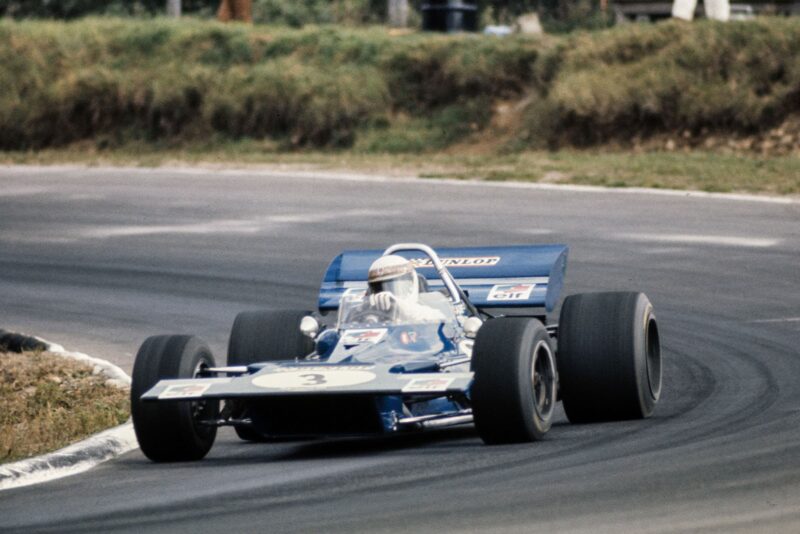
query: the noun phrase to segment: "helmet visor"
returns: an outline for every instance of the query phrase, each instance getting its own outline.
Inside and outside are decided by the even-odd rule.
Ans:
[[[399,298],[407,298],[412,296],[414,291],[414,277],[413,273],[406,273],[398,277],[387,280],[372,282],[369,283],[370,293],[388,292]]]

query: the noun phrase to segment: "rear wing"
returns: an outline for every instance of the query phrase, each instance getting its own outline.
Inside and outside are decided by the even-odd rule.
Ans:
[[[436,249],[439,257],[473,304],[479,308],[544,308],[551,312],[557,303],[565,272],[568,249],[567,245],[536,245],[524,246],[443,248]],[[323,312],[338,309],[340,301],[344,295],[363,293],[367,287],[367,273],[372,262],[383,254],[383,250],[354,250],[344,252],[332,260],[324,276],[319,295],[319,309]],[[420,251],[402,251],[396,253],[411,260],[418,272],[426,277],[432,291],[444,287],[428,257]]]

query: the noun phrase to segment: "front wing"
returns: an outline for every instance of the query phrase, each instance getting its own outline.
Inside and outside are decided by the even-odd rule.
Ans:
[[[350,365],[294,362],[290,364],[270,364],[255,373],[231,377],[177,379],[162,380],[140,397],[144,401],[167,400],[222,399],[249,397],[336,394],[402,395],[429,395],[438,396],[454,393],[468,392],[473,380],[473,372],[403,373],[392,372],[390,365]]]

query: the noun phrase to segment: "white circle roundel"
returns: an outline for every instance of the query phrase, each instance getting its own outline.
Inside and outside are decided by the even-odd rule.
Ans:
[[[350,386],[365,383],[373,380],[377,377],[374,373],[366,371],[342,370],[329,370],[309,369],[265,374],[253,378],[252,384],[258,387],[274,389],[323,389],[334,387]]]

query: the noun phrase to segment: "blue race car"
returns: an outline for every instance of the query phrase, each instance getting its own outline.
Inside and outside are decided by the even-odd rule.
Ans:
[[[385,250],[344,251],[331,262],[321,286],[317,314],[309,311],[261,311],[240,313],[235,320],[229,341],[227,366],[219,367],[206,344],[194,336],[166,335],[150,337],[140,347],[134,365],[131,395],[133,425],[143,454],[155,462],[199,460],[209,452],[220,426],[233,426],[240,439],[252,441],[293,438],[382,435],[473,423],[486,444],[529,442],[543,438],[550,428],[556,402],[561,399],[568,419],[574,423],[645,418],[652,413],[661,391],[661,359],[658,329],[653,308],[645,294],[629,292],[575,294],[563,300],[558,324],[547,324],[547,313],[556,309],[566,267],[568,247],[559,245],[456,248],[434,250],[422,244],[396,244]],[[376,307],[368,285],[368,270],[378,258],[391,255],[406,258],[418,277],[418,304],[433,312],[417,317],[403,317],[396,306]]]

